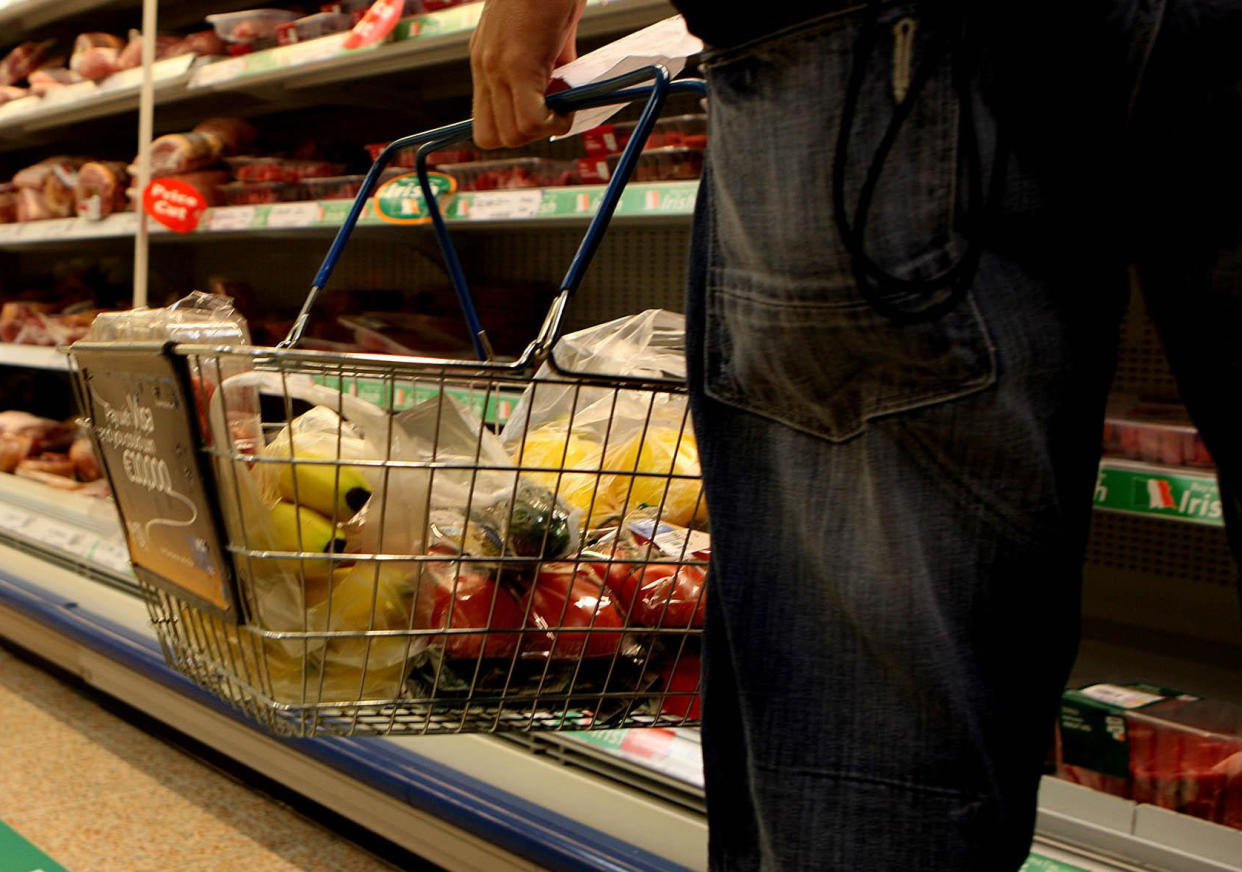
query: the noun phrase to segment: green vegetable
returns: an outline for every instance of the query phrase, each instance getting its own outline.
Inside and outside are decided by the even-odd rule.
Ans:
[[[505,539],[508,551],[517,556],[557,559],[567,554],[571,548],[573,536],[569,510],[551,491],[523,478],[519,482],[513,501],[505,501],[496,508],[502,515],[507,533]]]

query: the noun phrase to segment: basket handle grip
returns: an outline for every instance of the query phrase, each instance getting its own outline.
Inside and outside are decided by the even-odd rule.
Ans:
[[[647,103],[570,266],[536,340],[525,351],[519,364],[547,354],[558,335],[565,306],[580,284],[606,230],[643,147],[670,91],[703,94],[705,90],[702,80],[671,81],[668,72],[661,66],[653,66],[548,96],[548,107],[559,113],[647,99]],[[476,312],[468,285],[427,175],[427,154],[471,136],[474,127],[470,119],[393,141],[379,154],[367,175],[314,280],[300,312],[280,348],[296,348],[307,325],[312,308],[327,283],[384,169],[399,151],[418,145],[416,168],[426,207],[479,359],[490,360],[491,351]],[[647,81],[647,86],[633,87]]]

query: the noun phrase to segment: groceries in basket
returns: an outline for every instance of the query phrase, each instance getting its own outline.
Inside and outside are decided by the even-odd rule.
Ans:
[[[698,632],[702,626],[705,573],[710,551],[695,444],[685,399],[672,382],[610,386],[610,377],[677,378],[682,372],[680,316],[655,310],[566,337],[557,347],[557,362],[583,372],[569,378],[546,366],[530,382],[502,434],[492,431],[474,410],[488,408],[500,383],[477,375],[457,383],[445,375],[411,375],[404,391],[426,398],[403,411],[394,410],[395,381],[384,406],[353,395],[331,376],[315,377],[278,357],[246,353],[247,326],[224,298],[195,293],[171,308],[107,316],[95,323],[94,336],[124,341],[174,338],[202,346],[186,352],[204,447],[211,459],[219,506],[244,607],[238,626],[176,599],[165,631],[185,653],[183,668],[222,695],[277,707],[314,707],[316,711],[405,711],[419,705],[463,717],[478,710],[604,725],[637,717],[664,724],[697,717]]]
[[[502,432],[502,440],[526,474],[545,485],[587,516],[590,526],[599,526],[641,507],[653,508],[662,520],[682,526],[706,526],[708,514],[702,492],[698,452],[685,394],[593,385],[575,377],[558,376],[550,365],[543,365]],[[620,376],[641,379],[684,379],[684,317],[662,310],[651,310],[564,336],[557,344],[553,356],[560,368],[597,377]]]

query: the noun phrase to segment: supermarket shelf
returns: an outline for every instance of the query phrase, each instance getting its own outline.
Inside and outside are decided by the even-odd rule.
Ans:
[[[289,88],[301,88],[426,67],[467,58],[470,35],[481,14],[482,4],[473,4],[413,17],[398,24],[392,41],[369,49],[345,51],[340,47],[345,35],[334,35],[226,60],[198,69],[190,82],[187,90],[257,88],[277,82]],[[645,26],[671,13],[664,0],[590,0],[579,25],[580,39]]]
[[[444,198],[442,205],[448,222],[461,228],[544,227],[551,225],[584,225],[597,210],[604,186],[577,186],[460,193]],[[212,208],[206,211],[195,233],[181,237],[152,222],[152,238],[170,242],[208,236],[310,234],[330,235],[341,225],[352,203],[345,199]],[[135,213],[118,213],[97,221],[75,218],[0,225],[0,250],[42,247],[87,240],[132,238],[139,223]],[[698,185],[697,181],[632,184],[627,188],[615,213],[616,222],[638,221],[645,225],[664,222],[684,223],[692,214]],[[362,228],[386,228],[408,231],[409,227],[389,224],[377,217],[369,204],[359,223]]]
[[[692,743],[689,736],[661,736],[626,747],[625,735],[517,737],[539,754],[532,754],[514,742],[485,736],[418,738],[277,740],[249,725],[164,666],[141,600],[133,594],[85,582],[76,572],[0,543],[0,634],[81,675],[86,681],[278,780],[401,845],[451,869],[535,869],[683,870],[705,868],[705,823],[694,805],[651,789],[642,779],[680,783],[687,796],[697,795],[688,755],[671,749]],[[1141,868],[1163,872],[1242,872],[1242,832],[1046,778],[1041,791],[1037,842],[1024,872],[1097,872]],[[110,526],[104,509],[78,500],[53,501],[31,483],[0,478],[0,506],[34,505],[98,530]],[[599,766],[554,749],[586,749]],[[609,834],[593,829],[601,819],[608,821]]]
[[[1095,494],[1095,508],[1103,510],[1162,517],[1185,522],[1221,527],[1221,504],[1218,483],[1213,473],[1120,460],[1107,459],[1101,464]]]
[[[41,483],[9,474],[0,474],[0,545],[26,552],[115,588],[136,592],[138,588],[130,566],[128,551],[113,501],[54,489]]]
[[[1046,776],[1041,787],[1037,831],[1042,836],[1072,845],[1080,846],[1142,868],[1180,872],[1239,872],[1242,868],[1242,832],[1167,810],[1140,804]]]
[[[340,47],[347,34],[338,34],[209,63],[188,55],[158,62],[153,69],[156,82],[155,103],[164,105],[221,91],[245,91],[287,102],[291,91],[390,73],[414,70],[452,61],[466,60],[470,36],[483,4],[453,8],[408,19],[399,26],[395,41],[349,52]],[[142,72],[138,69],[121,72],[97,84],[88,82],[61,88],[46,98],[30,97],[0,105],[0,147],[16,148],[27,144],[42,131],[83,121],[136,111]],[[581,37],[614,33],[652,23],[670,11],[663,0],[592,0],[580,24]]]
[[[45,97],[26,97],[0,105],[0,145],[11,148],[23,146],[42,131],[96,118],[137,111],[142,75],[141,68],[118,73],[98,83],[88,81],[64,87]],[[192,54],[158,61],[153,68],[157,101],[161,102],[183,93],[190,78],[190,69],[196,59]]]
[[[446,869],[533,870],[544,868],[646,872],[682,872],[706,867],[705,827],[702,817],[540,757],[489,736],[440,736],[432,738],[278,740],[245,722],[165,666],[142,602],[135,597],[84,582],[74,575],[0,546],[0,634],[83,677],[87,682],[277,780]],[[595,828],[606,820],[608,834]]]
[[[70,368],[68,358],[60,349],[53,347],[16,344],[12,343],[0,343],[0,365],[17,366],[28,368],[66,371]]]

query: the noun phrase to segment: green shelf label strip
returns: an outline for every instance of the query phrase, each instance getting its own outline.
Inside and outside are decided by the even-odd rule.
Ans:
[[[449,222],[463,224],[486,221],[532,221],[573,218],[588,219],[598,210],[604,190],[604,186],[573,186],[560,188],[540,188],[479,192],[465,192],[444,196],[441,200],[442,211]],[[251,230],[329,228],[340,227],[352,206],[351,200],[328,200],[213,208],[207,212],[200,226],[200,232],[242,232]],[[624,217],[692,216],[698,185],[697,181],[675,182],[631,184],[623,193],[615,214]],[[375,213],[373,198],[365,206],[359,221],[361,226],[380,226],[387,223]]]
[[[1117,465],[1105,462],[1099,470],[1094,500],[1096,508],[1163,517],[1199,524],[1219,526],[1223,523],[1219,489],[1215,477],[1209,474],[1186,472],[1178,470]]]

